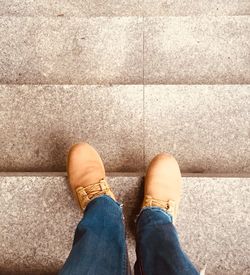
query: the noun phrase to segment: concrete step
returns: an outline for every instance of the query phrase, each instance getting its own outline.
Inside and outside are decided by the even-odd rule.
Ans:
[[[0,4],[1,8],[0,12],[0,16],[4,16],[8,15],[15,16],[74,16],[78,17],[87,16],[143,16],[165,15],[169,16],[202,15],[241,15],[250,14],[250,5],[248,0],[240,0],[236,1],[232,0],[213,0],[209,1],[203,0],[194,0],[190,1],[184,0],[173,0],[160,0],[156,1],[148,0],[102,0],[82,1],[78,0],[70,1],[63,0],[59,1],[47,1],[14,0],[10,1],[0,0]]]
[[[239,173],[246,173],[250,172],[250,137],[249,133],[250,125],[249,117],[250,107],[250,85],[217,85],[213,86],[199,85],[154,85],[145,87],[145,108],[144,112],[145,116],[145,158],[146,160],[146,165],[157,152],[165,151],[169,151],[177,158],[181,165],[182,171],[194,173],[226,173],[230,172]]]
[[[42,16],[53,17],[59,16],[59,17],[63,16],[80,17],[89,17],[106,16],[110,17],[115,16],[141,16],[143,13],[142,6],[143,0],[95,0],[87,1],[75,0],[71,1],[63,0],[58,1],[38,0],[33,1],[27,0],[15,0],[8,2],[4,0],[0,0],[1,11],[0,12],[0,16],[35,16],[33,17]]]
[[[143,2],[144,16],[158,16],[156,15],[165,16],[184,16],[193,15],[197,16],[202,15],[215,15],[219,16],[224,15],[250,15],[250,2],[247,0],[241,0],[237,1],[231,0],[212,0],[208,1],[204,0],[174,0],[176,1],[171,0],[165,1],[167,0],[159,0],[155,1],[149,0],[144,0]]]
[[[96,147],[105,161],[105,165],[108,171],[139,171],[143,169],[143,86],[137,86],[54,86],[35,86],[1,85],[0,89],[1,131],[0,140],[2,157],[0,163],[0,171],[66,171],[65,163],[67,151],[72,144],[81,141],[87,141]]]
[[[51,85],[0,85],[0,126],[1,130],[0,141],[0,171],[65,171],[65,162],[67,151],[71,144],[81,141],[86,141],[95,146],[103,158],[107,171],[111,172],[142,172],[153,156],[162,151],[166,151],[175,155],[180,164],[182,171],[192,173],[250,173],[250,149],[249,128],[250,85],[154,85],[150,86],[136,85],[107,86]]]
[[[46,174],[34,175],[29,174],[16,176],[17,174],[8,175],[3,173],[0,177],[0,200],[1,204],[0,215],[0,242],[1,246],[0,253],[0,266],[1,274],[56,274],[65,260],[71,247],[74,230],[81,216],[76,204],[73,200],[64,175],[50,175]],[[250,234],[249,230],[250,222],[249,214],[250,178],[222,178],[184,177],[184,189],[177,226],[182,246],[199,270],[207,264],[207,275],[246,275],[250,273],[249,261],[248,256],[250,252]],[[138,212],[142,197],[141,184],[143,179],[139,176],[123,175],[110,175],[108,179],[119,201],[124,202],[124,209],[127,225],[127,235],[131,264],[135,262],[134,241],[134,225],[133,220]]]
[[[134,83],[132,84],[142,83],[143,68],[142,64],[143,56],[142,50],[143,46],[142,18],[133,17],[111,18],[107,17],[91,18],[45,18],[23,17],[0,17],[0,83],[37,84],[87,84]]]
[[[199,17],[153,17],[145,18],[144,23],[144,31],[145,35],[144,44],[144,83],[149,84],[245,84],[250,83],[250,31],[249,33],[250,20],[250,16],[229,16],[223,17],[209,16],[203,16]]]
[[[250,16],[214,16],[160,17],[110,17],[81,18],[67,17],[48,18],[44,17],[16,17],[0,17],[0,83],[5,84],[158,84],[250,84],[250,34],[249,30]]]

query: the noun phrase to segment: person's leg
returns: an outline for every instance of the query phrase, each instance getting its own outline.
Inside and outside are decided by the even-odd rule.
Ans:
[[[181,248],[176,230],[173,224],[173,219],[175,220],[177,213],[181,192],[181,177],[178,164],[174,158],[169,155],[162,154],[154,158],[149,167],[146,175],[143,207],[138,217],[136,227],[136,239],[137,243],[136,246],[137,260],[135,266],[135,274],[139,275],[143,274],[148,275],[161,275],[166,274],[173,275],[195,275],[199,274],[191,262]]]
[[[75,234],[73,246],[69,256],[64,265],[59,275],[78,275],[82,274],[101,275],[128,275],[128,261],[125,240],[125,232],[124,228],[122,210],[118,203],[108,196],[104,195],[91,201],[86,208],[84,216],[78,225]]]
[[[199,274],[182,249],[179,242],[176,230],[172,222],[172,217],[160,208],[154,207],[150,207],[142,210],[137,221],[137,261],[135,266],[136,274],[146,274],[153,275],[174,274],[178,275],[187,274]]]
[[[121,206],[116,201],[114,195],[105,179],[105,170],[102,161],[100,157],[93,147],[85,143],[80,143],[72,147],[68,156],[68,163],[67,168],[70,186],[81,208],[86,211],[76,230],[72,249],[69,256],[59,274],[64,275],[107,275],[127,275],[130,271],[128,261],[125,237],[125,231]]]

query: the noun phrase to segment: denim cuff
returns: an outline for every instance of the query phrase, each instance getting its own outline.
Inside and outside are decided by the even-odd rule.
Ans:
[[[101,198],[105,198],[106,199],[112,203],[114,203],[121,208],[122,211],[123,207],[123,204],[120,203],[116,201],[112,198],[109,196],[105,194],[104,195],[100,195],[92,198],[89,202],[86,208],[87,210],[87,207],[91,205],[91,203],[92,203],[96,200],[97,200]]]
[[[160,207],[152,206],[145,206],[147,207],[143,207],[140,211],[138,215],[136,216],[135,223],[137,224],[140,217],[144,211],[148,211],[149,210],[153,212],[159,212],[159,211],[165,215],[166,215],[166,216],[169,220],[172,224],[173,223],[173,219],[172,215],[167,212],[161,208]]]

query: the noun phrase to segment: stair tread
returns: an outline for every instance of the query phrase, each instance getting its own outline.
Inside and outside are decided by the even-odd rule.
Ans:
[[[144,19],[144,83],[149,84],[245,84],[250,83],[250,32],[248,31],[250,23],[250,16],[235,16],[215,17],[202,16],[200,17],[150,17]]]
[[[250,43],[249,24],[250,16],[207,16],[187,17],[120,17],[70,18],[0,17],[0,83],[5,84],[144,84],[250,84],[250,60],[249,55]]]
[[[4,274],[46,274],[54,274],[61,267],[69,252],[72,242],[74,230],[81,216],[76,204],[73,200],[67,184],[66,176],[20,176],[16,177],[12,176],[0,176],[1,221],[0,226],[1,231],[0,240],[1,245],[0,256],[0,267]],[[182,246],[198,268],[202,268],[207,263],[207,274],[248,274],[250,270],[248,260],[250,241],[249,231],[250,219],[248,214],[250,189],[250,178],[221,178],[183,177],[184,184],[183,197],[177,224],[177,229],[179,233]],[[127,231],[131,263],[135,261],[133,227],[133,221],[138,211],[142,196],[141,186],[142,178],[138,176],[117,177],[111,176],[108,180],[117,197],[124,205],[124,211],[127,222]]]
[[[65,171],[65,163],[67,152],[71,144],[81,141],[87,141],[99,151],[109,172],[141,172],[153,156],[162,151],[171,153],[178,159],[182,172],[193,173],[250,173],[249,107],[250,103],[250,85],[152,85],[148,86],[136,85],[101,86],[87,85],[0,85],[0,117],[1,133],[0,138],[1,148],[0,171]]]
[[[156,15],[165,16],[184,16],[191,15],[195,16],[204,15],[250,15],[250,5],[249,1],[245,0],[236,1],[232,0],[212,0],[208,1],[204,0],[178,0],[172,1],[160,0],[156,1],[148,0],[144,0],[143,8],[144,10],[144,15],[149,16],[158,16]]]
[[[9,84],[110,84],[142,83],[142,62],[143,58],[142,47],[143,34],[142,31],[142,18],[133,17],[111,18],[107,17],[89,18],[50,18],[40,17],[36,18],[32,17],[0,17],[0,83]]]
[[[17,0],[13,0],[10,2],[4,0],[0,0],[0,4],[1,8],[0,12],[0,16],[6,15],[15,16],[73,16],[77,17],[88,16],[150,16],[162,15],[167,16],[206,15],[237,15],[250,14],[250,5],[248,0],[240,0],[236,1],[232,0],[213,0],[209,1],[203,0],[180,0],[172,1],[160,0],[156,1],[148,0],[127,0],[125,1],[109,0],[102,1],[96,0],[85,2],[79,0],[69,1],[64,0],[52,2],[47,0],[41,1]]]
[[[72,86],[59,86],[0,85],[0,100],[1,104],[0,121],[3,126],[0,134],[1,150],[0,171],[66,171],[66,155],[71,145],[80,141],[86,141],[95,147],[103,158],[105,166],[108,171],[139,171],[143,169],[143,90],[142,86],[125,85],[121,86]]]
[[[85,17],[96,16],[138,16],[142,14],[142,0],[129,0],[123,1],[111,0],[99,1],[101,0],[83,1],[79,0],[69,1],[64,0],[56,1],[51,2],[46,0],[44,1],[14,0],[10,2],[7,2],[3,0],[0,0],[1,9],[0,16],[43,16],[55,16],[64,17],[62,16],[80,17],[87,16]]]
[[[157,152],[166,151],[170,152],[177,158],[183,172],[216,173],[245,173],[250,172],[250,149],[249,128],[250,124],[249,120],[250,102],[250,85],[241,86],[237,85],[191,85],[175,85],[171,86],[165,85],[152,85],[145,88],[144,104],[145,108],[144,112],[145,116],[145,156],[147,165]]]

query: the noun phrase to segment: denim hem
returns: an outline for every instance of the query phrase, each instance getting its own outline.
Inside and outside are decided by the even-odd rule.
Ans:
[[[112,198],[109,196],[105,194],[100,195],[96,196],[91,199],[90,200],[87,205],[86,207],[86,209],[88,205],[95,200],[100,198],[104,197],[116,204],[118,206],[122,209],[123,209],[123,204],[116,201]]]
[[[139,219],[141,215],[144,211],[149,209],[154,211],[155,210],[162,212],[164,214],[169,217],[171,222],[173,223],[173,218],[171,214],[159,207],[155,206],[146,206],[142,208],[139,213],[136,217],[135,221],[133,221],[137,224]]]

